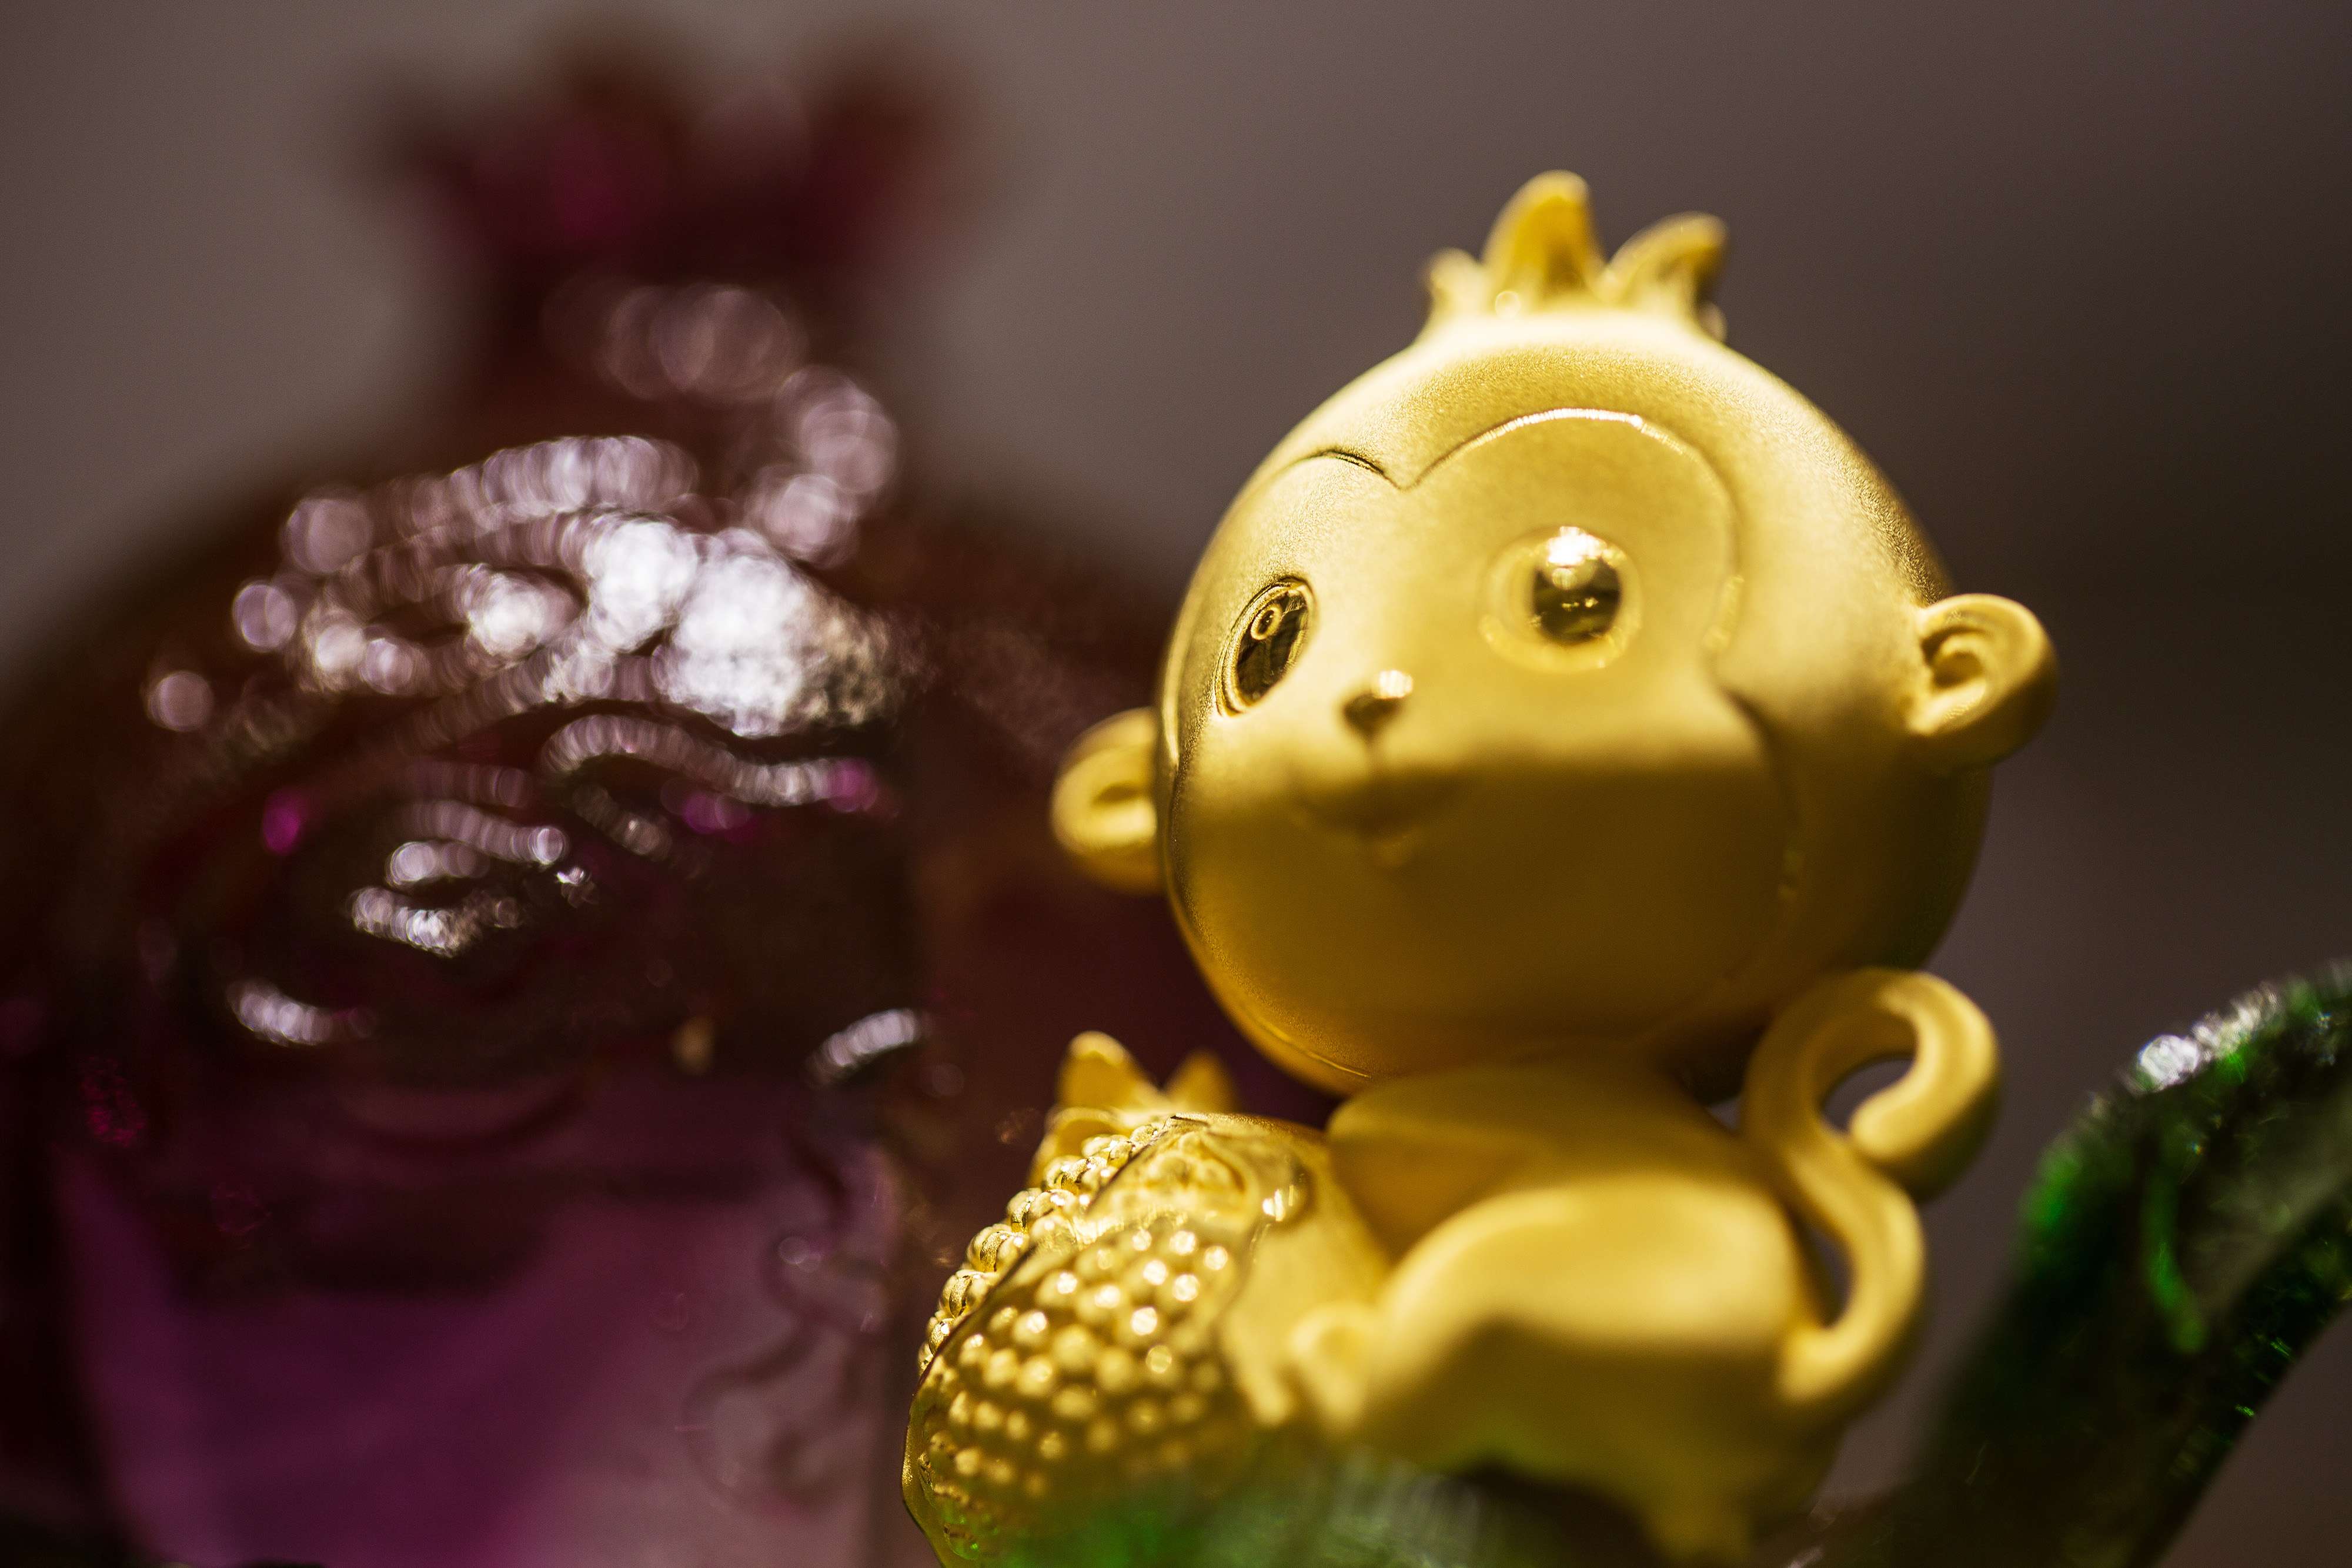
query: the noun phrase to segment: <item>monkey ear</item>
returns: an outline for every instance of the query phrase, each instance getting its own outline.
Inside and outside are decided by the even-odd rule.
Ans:
[[[1948,598],[1917,612],[1916,626],[1922,665],[1912,696],[1908,726],[1939,771],[1953,772],[1989,765],[2021,747],[2045,721],[2055,697],[2055,654],[2038,619],[2020,603],[1993,595],[1969,594]]]
[[[1150,709],[1130,709],[1102,722],[1081,736],[1065,760],[1053,790],[1051,813],[1055,838],[1082,871],[1096,881],[1118,891],[1141,894],[1157,892],[1162,884],[1157,814],[1153,787],[1158,723]]]

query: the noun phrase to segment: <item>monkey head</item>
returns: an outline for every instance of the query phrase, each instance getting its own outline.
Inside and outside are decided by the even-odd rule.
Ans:
[[[2007,599],[1950,593],[1941,566],[1887,481],[1827,418],[1790,388],[1725,346],[1705,293],[1722,247],[1713,219],[1669,219],[1604,260],[1594,245],[1580,182],[1559,173],[1534,180],[1501,215],[1482,261],[1448,252],[1432,266],[1433,319],[1417,342],[1339,392],[1280,443],[1243,488],[1198,567],[1165,658],[1156,708],[1117,717],[1079,743],[1056,789],[1056,831],[1084,867],[1118,886],[1166,890],[1205,976],[1258,1047],[1294,1073],[1339,1092],[1400,1074],[1535,1053],[1630,1053],[1714,1098],[1731,1090],[1760,1024],[1806,984],[1834,969],[1921,961],[1951,917],[1975,856],[1991,764],[2026,740],[2049,709],[2055,664],[2036,618]]]

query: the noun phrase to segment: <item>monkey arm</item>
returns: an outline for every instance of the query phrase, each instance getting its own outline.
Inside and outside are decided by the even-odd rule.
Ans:
[[[1747,1188],[1762,1181],[1748,1151],[1673,1082],[1637,1065],[1601,1057],[1574,1056],[1509,1061],[1401,1078],[1375,1085],[1340,1105],[1327,1131],[1336,1173],[1382,1241],[1395,1257],[1471,1203],[1507,1192],[1647,1170]]]

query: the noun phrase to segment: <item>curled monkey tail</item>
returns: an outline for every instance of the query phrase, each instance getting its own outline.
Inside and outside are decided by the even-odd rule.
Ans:
[[[1994,1034],[1981,1012],[1954,988],[1925,973],[1873,968],[1833,976],[1801,994],[1771,1025],[1752,1059],[1742,1104],[1742,1133],[1768,1166],[1782,1197],[1845,1255],[1851,1281],[1843,1306],[1832,1322],[1803,1323],[1785,1342],[1778,1372],[1779,1391],[1790,1412],[1828,1423],[1843,1420],[1874,1396],[1897,1369],[1920,1320],[1926,1280],[1925,1244],[1913,1197],[1929,1195],[1958,1174],[1989,1128],[1998,1098],[1999,1069]],[[1864,1102],[1843,1134],[1822,1114],[1823,1099],[1851,1072],[1875,1061],[1909,1058],[1905,1076]]]

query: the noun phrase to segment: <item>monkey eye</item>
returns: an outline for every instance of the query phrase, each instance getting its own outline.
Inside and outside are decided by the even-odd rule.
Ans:
[[[1526,609],[1536,630],[1554,643],[1574,646],[1605,635],[1615,623],[1622,598],[1622,578],[1601,541],[1580,528],[1563,528],[1546,540],[1533,561],[1527,587]]]
[[[1237,712],[1257,703],[1282,679],[1301,653],[1312,620],[1312,596],[1304,581],[1284,578],[1264,587],[1251,601],[1239,620],[1226,664],[1223,692],[1228,709]]]

